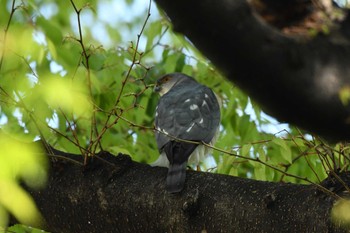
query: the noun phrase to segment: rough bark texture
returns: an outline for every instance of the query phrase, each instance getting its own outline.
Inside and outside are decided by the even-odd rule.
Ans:
[[[210,0],[156,0],[157,4],[163,9],[172,21],[175,30],[187,36],[195,46],[217,66],[224,74],[228,78],[244,90],[256,101],[260,103],[265,111],[282,121],[290,123],[334,141],[350,140],[350,105],[345,105],[340,101],[339,92],[350,86],[350,80],[349,76],[350,68],[348,62],[350,58],[349,27],[347,26],[349,19],[344,20],[337,30],[333,30],[329,35],[321,35],[310,40],[305,41],[285,36],[276,29],[269,26],[257,17],[245,0],[219,0],[214,2]]]
[[[223,175],[192,171],[188,171],[185,189],[176,195],[165,192],[165,185],[166,169],[133,162],[127,155],[114,156],[107,153],[102,153],[96,157],[84,168],[68,160],[51,160],[51,170],[48,185],[43,191],[30,191],[40,210],[46,218],[47,224],[46,229],[53,232],[192,232],[342,232],[341,228],[335,230],[330,221],[330,211],[335,199],[332,195],[322,192],[315,186],[265,182]],[[66,154],[58,151],[53,151],[63,157],[82,162],[82,156]],[[329,180],[325,185],[329,188],[335,189],[338,193],[342,191],[342,185]],[[343,180],[349,184],[349,174],[344,174]]]

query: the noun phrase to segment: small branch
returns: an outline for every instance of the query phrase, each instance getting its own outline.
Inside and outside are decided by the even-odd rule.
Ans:
[[[260,163],[272,169],[285,175],[286,176],[292,177],[297,179],[302,180],[306,182],[314,185],[324,192],[329,194],[335,197],[340,198],[342,198],[341,197],[322,186],[318,184],[313,182],[307,178],[306,177],[302,177],[292,174],[288,173],[263,161],[258,158],[252,158],[238,155],[224,150],[213,146],[209,144],[202,142],[201,144],[213,149],[231,156],[235,156],[235,157],[244,159]]]
[[[89,93],[91,100],[92,102],[93,100],[92,87],[90,70],[89,59],[90,55],[87,51],[84,44],[83,37],[82,29],[81,25],[80,14],[83,8],[79,9],[78,10],[73,0],[70,0],[71,3],[77,15],[78,28],[79,34],[79,39],[77,40],[81,46],[82,50],[82,54],[84,58],[86,70],[87,70],[87,76]],[[88,147],[85,154],[84,153],[85,158],[85,162],[86,162],[87,156],[92,155],[92,157],[95,153],[95,149],[93,152],[91,149],[93,146],[95,141],[93,138],[95,133],[96,137],[99,135],[96,122],[96,107],[94,103],[92,103],[93,107],[93,111],[91,119],[90,135],[90,139]],[[102,144],[101,146],[100,141],[97,141],[97,142],[102,150]]]
[[[106,133],[108,129],[117,124],[120,116],[124,111],[118,106],[123,96],[123,93],[127,82],[131,76],[131,70],[132,72],[134,66],[137,65],[141,65],[141,61],[142,55],[138,51],[141,36],[146,26],[150,16],[151,6],[152,2],[150,0],[147,15],[140,32],[137,36],[136,46],[132,49],[134,50],[133,55],[132,62],[127,72],[123,81],[122,80],[121,88],[116,99],[114,106],[114,108],[108,113],[103,127],[99,133],[96,137],[91,145],[95,143],[100,141],[105,133]],[[116,115],[116,117],[110,125],[109,122],[113,115]],[[115,114],[117,109],[121,110],[121,114]],[[96,153],[96,146],[93,151],[93,154]],[[144,67],[148,72],[149,68]],[[137,60],[137,55],[141,58]],[[131,109],[135,107],[135,105],[134,104],[131,108]],[[90,146],[89,149],[91,148]]]
[[[85,148],[80,145],[80,144],[76,142],[71,139],[70,138],[69,136],[65,135],[56,129],[49,126],[48,127],[49,129],[53,131],[57,134],[64,138],[68,141],[70,142],[79,148],[80,151],[83,151],[82,155],[83,154],[87,153],[86,152],[85,150],[86,150]]]
[[[321,183],[321,179],[320,179],[318,174],[317,173],[314,169],[307,157],[309,151],[314,148],[309,147],[304,151],[301,150],[299,146],[296,142],[293,136],[294,135],[289,134],[289,131],[288,133],[291,137],[292,140],[294,144],[298,149],[300,153],[297,157],[292,160],[292,163],[285,166],[285,172],[287,172],[290,167],[298,160],[301,158],[305,158],[305,160],[312,171],[316,177],[319,183],[320,181]],[[303,140],[305,144],[308,144],[308,142],[301,133],[299,130],[300,135],[301,136],[297,137]],[[283,179],[284,175],[281,176],[281,182]]]
[[[74,140],[75,138],[75,143],[73,144],[77,145],[81,153],[81,154],[85,154],[86,152],[86,150],[81,146],[79,141],[78,136],[76,133],[76,129],[72,127],[72,126],[68,118],[62,110],[61,108],[58,109],[62,112],[61,113],[65,119],[68,125],[69,129],[72,133]],[[72,141],[71,139],[70,141]]]
[[[144,52],[144,55],[148,54],[149,52],[153,51],[153,49],[157,46],[161,45],[161,43],[160,43],[162,39],[165,35],[169,28],[170,27],[166,27],[164,31],[162,32],[157,41],[153,44],[151,48]]]
[[[16,10],[18,9],[15,5],[16,0],[13,0],[12,3],[10,15],[9,19],[6,26],[4,30],[3,45],[2,52],[1,50],[0,66],[0,70],[1,70],[5,53],[6,43],[7,38],[7,34],[9,29],[12,18]],[[3,91],[5,91],[2,88],[0,89]]]
[[[136,62],[137,62],[136,57],[138,53],[138,49],[141,36],[145,28],[149,18],[151,14],[150,12],[151,10],[151,0],[149,2],[149,4],[148,13],[143,25],[140,32],[137,36],[136,46],[135,47],[132,62],[132,64],[130,65],[124,80],[122,82],[121,90],[118,95],[115,104],[115,106],[118,106],[119,103],[124,89],[127,81],[128,81],[129,78],[132,70]],[[140,59],[141,61],[141,58]]]

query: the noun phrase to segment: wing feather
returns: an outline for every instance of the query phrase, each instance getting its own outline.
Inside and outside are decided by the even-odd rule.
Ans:
[[[174,137],[181,139],[197,141],[203,141],[207,143],[211,141],[215,134],[220,121],[220,114],[219,105],[215,95],[208,87],[199,84],[186,86],[175,87],[162,97],[159,102],[157,110],[157,115],[155,124],[158,129],[163,131]],[[161,150],[168,141],[174,140],[162,133],[156,133],[156,136],[158,144],[158,148]]]

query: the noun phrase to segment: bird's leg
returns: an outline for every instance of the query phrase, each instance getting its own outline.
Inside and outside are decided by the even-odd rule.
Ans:
[[[200,165],[198,163],[196,167],[197,169],[195,170],[200,171],[201,171]]]

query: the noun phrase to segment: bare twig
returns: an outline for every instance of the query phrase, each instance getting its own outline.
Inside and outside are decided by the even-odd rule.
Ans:
[[[81,154],[85,154],[86,152],[80,144],[78,137],[78,135],[76,133],[76,127],[73,127],[67,116],[65,115],[64,111],[60,110],[62,109],[60,107],[59,109],[61,113],[65,119],[65,120],[68,125],[69,130],[71,131],[74,139],[75,139],[75,143],[73,144],[77,145],[81,153]]]
[[[9,29],[12,18],[15,12],[15,11],[19,8],[15,7],[15,4],[16,0],[13,0],[12,2],[10,15],[9,18],[9,19],[6,26],[4,30],[3,45],[2,52],[1,50],[0,67],[0,71],[2,66],[5,53],[6,43],[7,38],[7,34]]]
[[[137,57],[139,44],[141,36],[145,28],[149,18],[151,15],[151,0],[149,2],[149,6],[147,16],[142,27],[140,32],[137,36],[137,39],[136,44],[134,50],[133,58],[132,60],[132,64],[130,65],[124,80],[123,79],[122,84],[120,92],[118,94],[115,104],[115,106],[118,106],[119,103],[127,81],[128,81],[129,78],[132,70],[137,61]],[[142,57],[140,53],[140,58],[138,62],[140,61]]]
[[[103,127],[95,139],[94,142],[99,142],[108,129],[118,123],[119,118],[125,111],[119,107],[119,104],[123,95],[123,94],[126,84],[131,76],[131,72],[133,69],[135,65],[140,65],[143,53],[139,53],[138,50],[141,36],[143,33],[148,21],[151,14],[151,4],[152,4],[151,0],[150,0],[146,18],[143,24],[139,34],[137,35],[137,39],[135,47],[131,46],[133,53],[132,63],[131,63],[123,81],[122,80],[121,88],[117,96],[114,106],[114,108],[108,113]],[[111,122],[113,123],[109,124],[110,121],[112,116],[116,116],[116,118]],[[137,97],[142,94],[145,90],[140,93],[141,94],[136,94],[135,97]],[[96,153],[96,146],[93,151],[93,153]],[[144,67],[148,72],[149,68],[145,67]],[[135,107],[135,103],[131,108],[131,109]],[[120,111],[120,113],[116,114],[117,111]],[[138,54],[139,55],[139,59],[137,59]],[[145,88],[146,90],[146,86],[145,84]]]
[[[85,154],[85,150],[87,150],[75,141],[70,138],[69,136],[65,135],[58,130],[49,126],[48,127],[49,129],[53,131],[57,134],[64,138],[68,141],[70,142],[79,148],[80,151],[83,151],[82,155],[83,154]]]
[[[53,154],[48,154],[49,157],[57,158],[61,158],[60,159],[72,162],[74,164],[81,166],[85,165],[84,164],[79,162],[80,161],[78,161],[74,159],[69,158],[65,156],[59,155],[52,153]]]
[[[71,3],[77,15],[77,19],[79,35],[79,39],[77,39],[78,43],[81,45],[82,51],[83,61],[85,62],[85,66],[87,71],[87,76],[89,93],[91,101],[93,101],[92,86],[91,80],[90,67],[89,62],[90,54],[88,54],[87,50],[84,44],[81,24],[80,15],[81,11],[85,8],[77,9],[77,8],[73,0],[70,0]],[[93,107],[93,111],[91,119],[90,136],[89,144],[85,154],[84,153],[85,160],[84,158],[85,164],[87,160],[87,156],[91,155],[93,156],[95,151],[90,150],[94,144],[94,135],[98,136],[98,131],[96,123],[96,107],[94,103],[92,103]],[[102,146],[99,141],[97,142],[101,148],[102,150]]]

